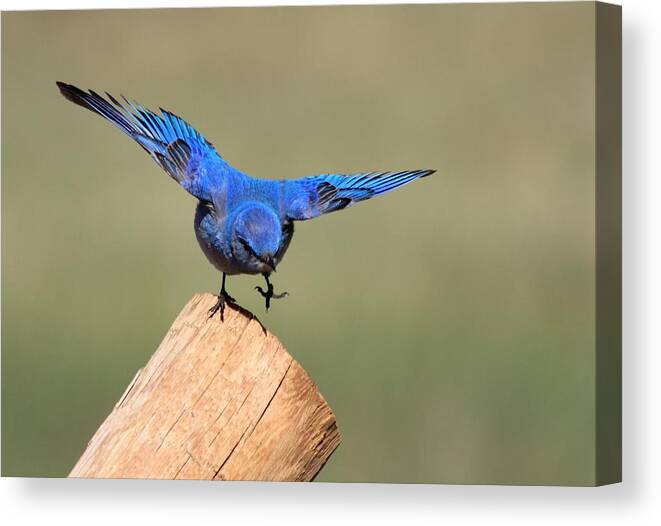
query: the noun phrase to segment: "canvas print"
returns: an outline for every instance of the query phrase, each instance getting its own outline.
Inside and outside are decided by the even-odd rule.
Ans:
[[[621,338],[621,14],[618,6],[592,2],[553,3],[158,9],[2,13],[2,476],[479,484],[600,485],[621,480],[620,342]]]

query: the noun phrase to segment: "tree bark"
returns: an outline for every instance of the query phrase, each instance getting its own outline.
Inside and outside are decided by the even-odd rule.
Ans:
[[[160,345],[144,368],[139,371],[111,412],[90,441],[87,448],[70,473],[69,477],[310,481],[316,476],[341,441],[334,414],[305,371],[290,355],[274,335],[267,331],[253,315],[242,309],[228,305],[223,323],[219,313],[209,320],[206,313],[216,300],[215,296],[206,294],[194,296],[179,314]]]

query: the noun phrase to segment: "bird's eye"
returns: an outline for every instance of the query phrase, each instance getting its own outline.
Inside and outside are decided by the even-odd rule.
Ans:
[[[289,220],[285,220],[282,224],[282,234],[285,235],[292,234],[293,232],[293,222]]]
[[[253,257],[258,258],[257,254],[254,251],[248,242],[244,238],[240,237],[238,239],[239,241],[247,252],[253,256]]]

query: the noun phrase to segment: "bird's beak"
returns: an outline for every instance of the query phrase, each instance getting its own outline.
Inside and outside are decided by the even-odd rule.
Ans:
[[[270,268],[272,272],[276,272],[276,263],[273,257],[274,256],[268,256],[263,259],[264,263]]]

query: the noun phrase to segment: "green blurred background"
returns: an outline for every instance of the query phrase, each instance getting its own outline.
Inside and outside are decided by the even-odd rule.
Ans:
[[[163,106],[190,120],[233,165],[260,177],[289,178],[324,172],[436,168],[437,175],[349,210],[297,225],[297,235],[273,283],[292,294],[266,314],[253,286],[261,280],[246,276],[229,279],[229,291],[264,321],[315,380],[337,415],[344,441],[316,480],[328,481],[571,484],[594,483],[594,4],[556,4],[259,8],[2,13],[2,475],[65,476],[139,367],[143,366],[182,307],[195,291],[217,291],[220,277],[199,251],[192,229],[195,202],[126,137],[98,117],[65,101],[56,89],[55,80],[129,96],[152,108]]]

